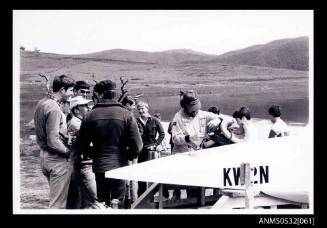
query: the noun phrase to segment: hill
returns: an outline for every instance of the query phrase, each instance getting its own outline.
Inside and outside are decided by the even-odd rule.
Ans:
[[[77,57],[84,58],[114,60],[126,61],[143,63],[164,64],[176,64],[184,62],[195,61],[207,61],[212,59],[217,56],[194,51],[189,49],[174,49],[165,51],[157,52],[153,52],[135,51],[123,49],[114,49],[88,54],[78,55],[74,55],[71,57]]]
[[[308,37],[293,38],[277,40],[261,45],[256,45],[242,49],[228,52],[218,56],[195,51],[188,49],[178,49],[156,52],[137,51],[122,49],[112,49],[94,53],[74,55],[66,55],[49,53],[22,51],[22,58],[31,58],[44,59],[37,62],[48,67],[50,65],[59,68],[63,66],[79,63],[83,63],[91,61],[102,62],[140,63],[145,64],[174,65],[184,63],[191,63],[212,62],[233,64],[259,66],[275,68],[281,68],[305,71],[308,71]],[[23,65],[22,68],[26,67],[30,69],[37,63],[26,61],[27,65]]]
[[[308,71],[309,55],[309,42],[308,37],[300,37],[294,38],[277,40],[261,45],[256,45],[246,48],[225,53],[210,61],[216,62],[258,66],[270,67],[275,68],[283,68],[290,69]]]

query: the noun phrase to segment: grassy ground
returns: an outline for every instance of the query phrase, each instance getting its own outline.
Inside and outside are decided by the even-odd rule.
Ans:
[[[47,208],[49,204],[49,187],[46,178],[44,177],[40,168],[39,153],[40,153],[39,148],[35,141],[31,140],[22,140],[20,147],[20,164],[21,194],[20,198],[21,202],[21,209],[38,209]]]

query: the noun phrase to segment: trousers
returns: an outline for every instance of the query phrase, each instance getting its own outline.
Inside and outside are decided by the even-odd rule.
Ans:
[[[96,181],[97,195],[99,202],[104,202],[107,204],[106,205],[110,206],[113,199],[119,199],[119,203],[118,207],[123,209],[125,196],[126,186],[126,181],[124,180],[115,179],[105,178],[105,173],[103,172],[95,172]]]
[[[71,160],[63,157],[57,154],[50,153],[47,151],[41,150],[40,153],[41,169],[49,184],[50,192],[50,199],[49,208],[62,209],[66,208],[68,192],[70,183],[73,166]]]
[[[98,202],[95,175],[92,170],[92,164],[75,163],[71,181],[70,184],[68,199],[68,203],[67,208],[84,209],[94,209],[101,208],[104,206]]]

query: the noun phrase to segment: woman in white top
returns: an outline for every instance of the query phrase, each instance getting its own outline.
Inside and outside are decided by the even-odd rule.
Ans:
[[[268,110],[268,112],[270,115],[271,122],[273,123],[272,127],[269,134],[268,138],[281,137],[285,136],[289,136],[289,129],[286,123],[280,118],[281,114],[281,111],[279,106],[277,105],[272,105]]]

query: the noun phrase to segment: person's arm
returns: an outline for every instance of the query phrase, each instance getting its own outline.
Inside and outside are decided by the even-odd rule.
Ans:
[[[175,116],[172,122],[172,140],[174,144],[179,145],[185,145],[189,143],[190,141],[190,136],[186,134],[183,133],[182,127],[181,127],[179,122],[177,121],[177,117]]]
[[[136,124],[136,119],[131,115],[128,116],[127,123],[127,128],[128,148],[129,146],[128,155],[128,159],[131,160],[136,158],[142,150],[143,146],[142,138],[141,138],[137,123]]]
[[[157,143],[155,144],[160,145],[164,139],[165,135],[164,128],[163,129],[162,125],[159,120],[156,120],[156,129],[159,135],[157,141]]]
[[[76,148],[79,153],[85,155],[86,157],[93,158],[93,149],[90,145],[91,142],[89,129],[87,120],[86,122],[84,119],[81,124],[80,129],[78,132],[77,138],[76,141]]]
[[[143,125],[141,124],[139,120],[137,120],[134,118],[137,124],[138,129],[141,136],[143,135],[144,131]]]
[[[269,138],[274,138],[278,135],[275,133],[276,132],[271,129],[269,133],[268,139]]]
[[[222,121],[220,128],[224,136],[231,141],[235,143],[243,142],[243,140],[238,138],[238,137],[227,129],[228,124],[230,124],[226,121]]]
[[[64,144],[60,139],[60,134],[59,136],[60,128],[60,123],[62,116],[62,114],[60,110],[54,109],[49,112],[46,123],[46,124],[47,144],[50,148],[59,154],[66,156],[68,155],[70,151]]]
[[[206,124],[208,128],[208,129],[212,129],[218,127],[218,126],[220,123],[219,115],[209,112],[206,111],[202,111],[203,114],[206,120]]]
[[[168,133],[171,134],[172,134],[172,132],[173,122],[170,122],[168,128]]]

